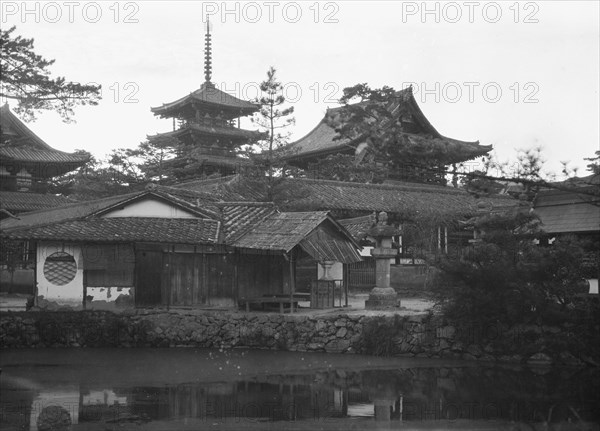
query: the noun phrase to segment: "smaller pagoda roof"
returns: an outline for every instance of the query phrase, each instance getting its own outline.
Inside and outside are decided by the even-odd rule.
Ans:
[[[315,128],[302,138],[282,148],[283,158],[291,162],[306,161],[314,158],[325,157],[331,154],[354,151],[362,141],[361,137],[354,139],[340,138],[334,127],[329,124],[328,119],[339,114],[343,107],[337,107],[328,110],[323,118]],[[396,101],[389,108],[392,114],[400,111],[400,107],[405,107],[410,114],[413,120],[422,132],[418,133],[403,133],[411,140],[426,139],[437,140],[443,143],[447,149],[448,154],[456,154],[454,158],[450,157],[450,163],[459,162],[472,159],[486,154],[492,149],[492,145],[480,145],[478,141],[462,141],[444,136],[437,131],[425,116],[414,98],[411,86],[396,93]]]
[[[239,140],[247,139],[248,140],[257,140],[263,137],[265,135],[261,132],[232,127],[214,125],[210,125],[194,123],[189,123],[176,130],[147,137],[151,139],[156,137],[177,138],[189,133],[195,133],[199,135],[210,136],[219,136]]]
[[[7,162],[27,164],[35,164],[54,165],[53,175],[57,175],[68,172],[85,163],[89,160],[88,156],[77,154],[64,152],[53,148],[41,139],[16,116],[10,110],[7,103],[0,108],[0,124],[3,141],[3,145],[0,148],[0,160],[5,163]]]
[[[215,87],[213,83],[204,82],[199,89],[177,100],[158,107],[151,108],[151,111],[156,115],[163,117],[171,117],[175,116],[177,112],[192,104],[206,105],[207,108],[212,108],[238,112],[240,116],[250,115],[259,110],[259,106],[250,102],[239,99]]]

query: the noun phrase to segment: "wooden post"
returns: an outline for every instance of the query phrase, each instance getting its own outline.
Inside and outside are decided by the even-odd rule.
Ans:
[[[86,306],[87,288],[87,271],[84,266],[83,275],[83,297],[82,306],[84,310],[86,310]]]
[[[289,260],[290,278],[290,312],[292,315],[294,306],[293,301],[293,296],[295,292],[295,281],[294,260],[294,251],[293,248],[290,252]]]
[[[444,249],[446,255],[448,252],[448,233],[447,226],[444,226]]]
[[[167,259],[169,270],[168,268],[167,283],[167,310],[170,310],[171,299],[172,269],[172,264],[171,253],[167,251]]]
[[[345,306],[347,309],[348,305],[348,264],[343,264],[344,271],[343,272],[343,278],[344,278],[343,282],[344,286],[345,302]]]
[[[38,253],[41,251],[37,248],[39,247],[39,242],[35,241],[34,244],[35,255],[34,258],[34,270],[33,275],[34,275],[33,279],[34,283],[33,288],[33,294],[34,304],[37,308],[38,304],[38,282],[37,278],[38,262]]]
[[[208,305],[208,297],[207,274],[207,259],[206,250],[203,250],[202,257],[202,278],[201,297],[201,301],[203,305]]]

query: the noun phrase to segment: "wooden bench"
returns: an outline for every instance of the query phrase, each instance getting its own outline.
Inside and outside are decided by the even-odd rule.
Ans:
[[[272,304],[270,305],[278,304],[280,313],[284,314],[284,304],[291,304],[291,307],[298,309],[298,302],[303,301],[310,301],[310,294],[306,293],[296,293],[292,295],[283,293],[281,294],[266,294],[262,297],[240,298],[238,301],[240,305],[245,304],[246,313],[250,311],[250,304],[260,304],[264,310],[265,304]]]

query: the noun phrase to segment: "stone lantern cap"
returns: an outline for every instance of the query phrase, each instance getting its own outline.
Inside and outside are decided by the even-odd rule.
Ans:
[[[380,212],[379,215],[377,224],[367,231],[367,235],[374,238],[378,238],[391,237],[400,234],[399,230],[393,226],[388,225],[387,222],[388,217],[386,212]]]

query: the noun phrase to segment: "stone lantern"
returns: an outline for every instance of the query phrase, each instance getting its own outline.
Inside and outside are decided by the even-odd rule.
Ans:
[[[378,223],[367,232],[367,235],[376,239],[376,247],[370,251],[376,262],[376,268],[375,272],[376,278],[376,285],[369,294],[369,299],[365,301],[365,309],[382,309],[395,308],[400,306],[400,301],[396,292],[390,285],[390,259],[395,258],[399,250],[392,248],[392,239],[394,235],[398,235],[399,231],[394,227],[387,224],[387,212],[380,212]]]

